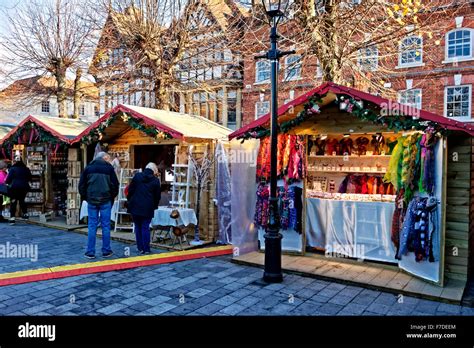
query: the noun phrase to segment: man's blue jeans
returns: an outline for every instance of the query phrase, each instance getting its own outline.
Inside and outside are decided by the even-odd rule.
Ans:
[[[102,253],[106,253],[111,252],[110,239],[110,224],[112,203],[108,202],[100,205],[88,204],[88,237],[87,254],[95,255],[96,234],[98,225],[99,217],[100,215],[100,219],[102,231]]]

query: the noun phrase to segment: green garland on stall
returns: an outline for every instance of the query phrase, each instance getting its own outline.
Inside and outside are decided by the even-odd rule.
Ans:
[[[362,120],[369,121],[395,131],[403,131],[416,130],[423,131],[430,127],[431,127],[441,134],[445,135],[449,133],[449,131],[438,124],[438,123],[430,121],[422,120],[418,117],[403,114],[403,110],[396,110],[396,113],[392,110],[386,110],[388,114],[386,115],[371,108],[364,108],[363,103],[350,96],[341,94],[336,97],[335,104],[337,105],[346,104],[345,109],[346,111]]]
[[[169,133],[159,130],[152,126],[149,126],[129,115],[124,113],[118,113],[111,116],[100,124],[81,139],[81,142],[88,145],[92,143],[100,141],[101,137],[105,134],[106,129],[120,116],[124,122],[134,129],[138,130],[144,133],[148,136],[155,138],[165,139],[171,139],[173,138]]]
[[[32,136],[31,132],[35,131],[36,133],[33,138],[34,143],[40,144],[59,145],[65,145],[63,140],[59,139],[51,133],[38,126],[33,122],[28,122],[20,128],[7,139],[4,140],[2,144],[2,148],[6,150],[8,158],[12,155],[14,145],[22,144],[25,145],[31,145],[30,140],[31,136]]]
[[[416,117],[405,115],[400,111],[393,115],[384,115],[369,108],[364,108],[363,103],[350,96],[341,94],[336,96],[335,104],[339,106],[342,102],[347,104],[345,108],[346,112],[350,113],[362,120],[369,121],[380,125],[392,130],[399,131],[417,130],[424,131],[426,128],[431,127],[441,134],[446,135],[450,132],[435,122],[422,120]],[[300,112],[296,118],[285,122],[279,125],[279,131],[286,133],[293,128],[297,126],[310,117],[319,112],[312,108],[319,105],[324,97],[316,94],[305,104],[304,109]],[[244,141],[248,139],[255,138],[259,139],[270,135],[270,130],[262,126],[259,126],[238,137]]]
[[[315,114],[320,113],[320,104],[322,104],[322,99],[326,96],[324,95],[314,94],[308,101],[304,106],[304,109],[298,113],[297,117],[288,121],[283,122],[278,126],[279,132],[288,133],[288,131],[297,126]],[[270,130],[262,126],[259,126],[240,136],[237,139],[244,141],[253,138],[258,139],[266,137],[270,135]]]

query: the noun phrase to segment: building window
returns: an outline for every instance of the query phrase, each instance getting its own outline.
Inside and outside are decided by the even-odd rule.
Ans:
[[[472,58],[472,37],[470,29],[461,29],[449,32],[446,36],[446,60],[467,59]]]
[[[417,66],[422,64],[423,42],[421,37],[415,36],[410,36],[412,37],[405,38],[402,42],[400,46],[399,64],[401,67],[410,66]]]
[[[370,46],[372,47],[367,47],[360,50],[359,51],[359,56],[358,63],[361,70],[366,71],[373,71],[377,70],[378,66],[378,50],[377,46]]]
[[[99,117],[100,115],[100,110],[98,105],[94,105],[94,113],[96,117]]]
[[[50,113],[50,102],[46,100],[47,101],[43,101],[41,105],[41,112],[44,113]]]
[[[270,61],[261,60],[256,63],[256,81],[257,83],[264,82],[268,82],[270,79]]]
[[[80,116],[85,116],[85,106],[84,104],[80,104],[79,108],[79,112]]]
[[[400,91],[398,94],[398,99],[399,103],[403,104],[412,108],[421,109],[422,107],[422,90],[420,89],[409,89],[411,90]]]
[[[464,86],[446,87],[445,94],[445,116],[452,118],[471,118],[471,85],[462,85]]]
[[[264,101],[262,102],[257,102],[255,106],[255,118],[257,119],[270,112],[270,102],[268,101]]]
[[[301,71],[302,67],[301,60],[301,56],[299,55],[290,55],[292,56],[288,56],[285,60],[285,80],[293,80],[297,79],[301,77]]]

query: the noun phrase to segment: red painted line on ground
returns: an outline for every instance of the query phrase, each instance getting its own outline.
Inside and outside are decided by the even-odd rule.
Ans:
[[[129,262],[91,267],[62,271],[58,271],[31,275],[1,279],[0,280],[0,287],[3,286],[19,284],[46,280],[63,278],[96,273],[100,273],[118,270],[122,270],[141,267],[170,263],[201,258],[219,256],[232,254],[232,249],[228,249],[226,250],[221,250],[209,251],[201,253],[185,255],[170,256],[165,258],[145,260],[142,260],[134,262]]]

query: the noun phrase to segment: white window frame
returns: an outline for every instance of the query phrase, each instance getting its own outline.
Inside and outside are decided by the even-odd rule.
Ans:
[[[85,104],[83,103],[82,102],[79,106],[79,115],[81,116],[85,116]]]
[[[398,63],[398,68],[404,68],[415,67],[424,66],[423,59],[423,48],[424,46],[423,37],[416,35],[410,35],[412,36],[405,37],[402,41],[399,46]],[[403,63],[402,60],[402,56],[404,52],[402,51],[402,47],[405,41],[415,38],[416,38],[420,40],[420,60],[419,62],[415,62]],[[415,49],[409,49],[411,50],[409,51],[413,50]]]
[[[301,79],[302,75],[302,56],[300,55],[290,55],[285,58],[285,67],[284,80],[282,81],[292,81]],[[297,57],[299,61],[297,62],[299,63],[292,62],[294,63],[289,63],[289,60],[293,59],[293,58]],[[296,70],[297,73],[293,76],[289,77],[290,72]]]
[[[49,100],[45,100],[41,102],[41,113],[45,114],[49,114],[51,111],[51,104]],[[47,102],[47,111],[43,111],[46,109],[45,105],[46,105]]]
[[[463,27],[461,28],[457,28],[450,31],[445,35],[445,59],[442,63],[447,63],[458,62],[474,60],[474,48],[473,50],[474,42],[474,30],[470,28],[467,28]],[[465,57],[449,57],[449,35],[454,33],[458,31],[469,31],[470,33],[470,55]]]
[[[361,70],[370,72],[371,71],[377,71],[379,66],[379,54],[378,47],[375,45],[371,46],[370,46],[360,49],[358,52],[358,65]],[[375,60],[374,66],[373,68],[372,64],[368,70],[366,64],[361,61],[363,61],[367,62],[370,58]],[[374,53],[376,53],[373,55],[366,55],[367,51],[368,50],[372,50],[375,49]]]
[[[270,81],[271,69],[271,65],[270,61],[266,60],[260,60],[255,63],[255,83],[269,83]],[[263,64],[266,64],[268,67],[268,78],[264,80],[260,80],[259,77],[261,68]]]
[[[270,101],[259,101],[255,103],[255,119],[258,119],[269,112],[270,110]],[[259,115],[258,113],[259,107],[260,109],[259,104],[267,104],[268,106],[268,111],[265,113]]]
[[[465,85],[453,86],[447,86],[445,87],[444,98],[444,116],[450,119],[462,121],[468,121],[472,119],[472,85],[468,84],[463,84]],[[469,107],[468,116],[454,117],[448,117],[447,112],[448,114],[448,100],[447,102],[448,96],[448,90],[454,88],[462,88],[464,87],[468,87],[469,89],[469,101],[468,99]]]
[[[421,88],[413,88],[415,89],[410,89],[402,90],[398,92],[398,101],[399,103],[409,107],[419,109],[421,110],[422,108],[423,93]],[[402,97],[404,93],[411,93],[409,92],[417,93],[415,92],[419,92],[420,101],[419,102],[419,106],[418,104],[408,103],[403,103],[402,101]]]

